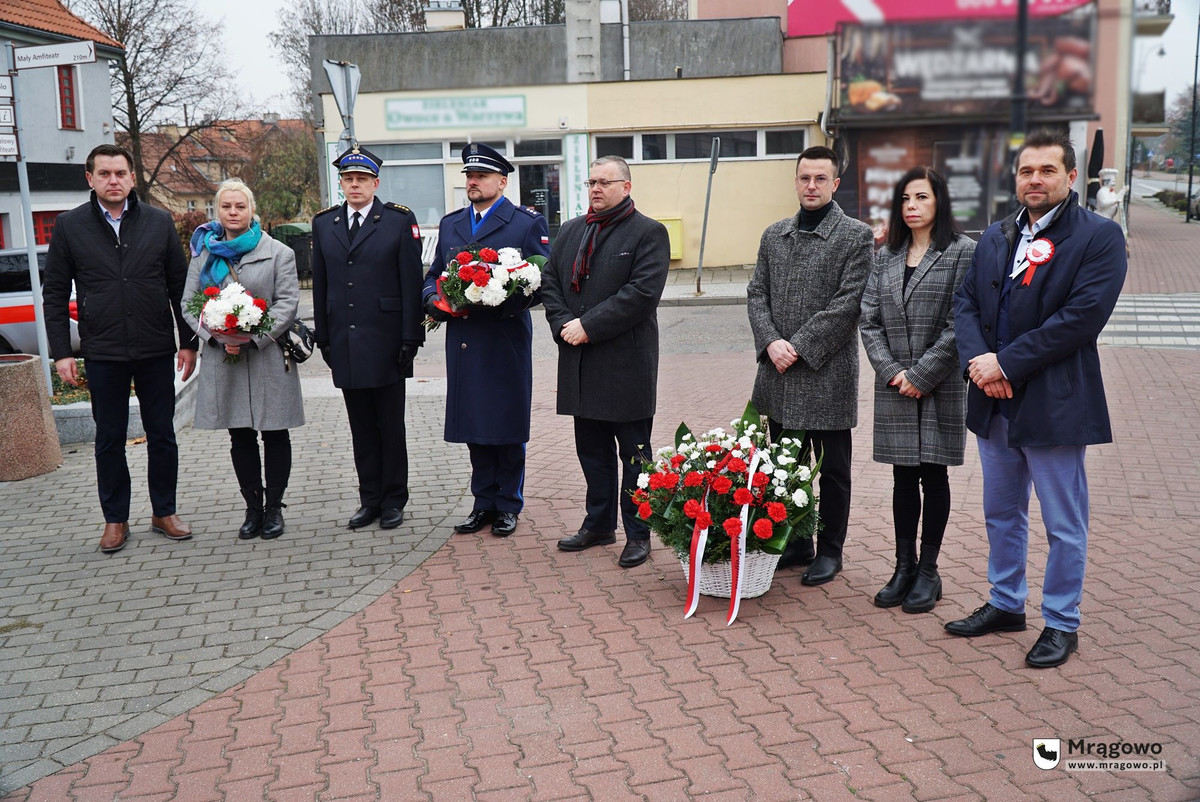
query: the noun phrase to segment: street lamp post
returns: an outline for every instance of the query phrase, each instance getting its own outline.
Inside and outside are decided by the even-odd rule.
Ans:
[[[1185,223],[1192,219],[1192,198],[1193,178],[1197,145],[1196,134],[1197,86],[1197,82],[1200,78],[1200,12],[1198,12],[1197,31],[1197,40],[1192,92],[1190,149],[1189,154],[1189,175],[1187,199],[1185,205]]]

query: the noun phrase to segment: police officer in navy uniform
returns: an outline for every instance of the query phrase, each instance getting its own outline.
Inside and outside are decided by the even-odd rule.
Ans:
[[[361,506],[348,521],[349,529],[363,527],[378,519],[383,530],[400,526],[409,497],[405,419],[405,378],[412,375],[412,361],[424,339],[420,296],[423,270],[419,227],[409,208],[375,198],[381,159],[356,145],[332,162],[339,170],[339,183],[347,202],[319,212],[313,220],[313,293],[316,343],[332,373],[334,385],[342,390],[349,418]]]
[[[462,150],[469,206],[444,216],[440,224],[437,254],[426,277],[422,293],[426,312],[436,320],[446,321],[447,399],[444,440],[468,444],[472,467],[471,488],[475,505],[468,519],[454,527],[456,532],[473,533],[490,524],[492,535],[504,537],[514,533],[523,504],[525,445],[529,441],[532,386],[532,325],[528,309],[539,301],[518,293],[496,308],[473,308],[465,317],[451,317],[433,305],[438,295],[436,283],[450,261],[468,246],[518,249],[523,257],[549,255],[548,223],[540,213],[513,204],[502,195],[514,166],[492,147],[473,142]]]

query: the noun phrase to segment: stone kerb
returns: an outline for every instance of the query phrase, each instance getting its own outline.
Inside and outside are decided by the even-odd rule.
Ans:
[[[38,357],[26,354],[0,355],[0,481],[16,481],[48,473],[55,470],[62,462],[60,445],[55,430],[55,420],[50,407],[49,397]]]

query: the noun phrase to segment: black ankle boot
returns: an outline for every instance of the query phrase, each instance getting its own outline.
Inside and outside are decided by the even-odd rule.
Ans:
[[[923,562],[919,565],[916,578],[902,604],[902,610],[906,613],[922,613],[931,611],[942,597],[942,583],[935,564],[930,564]]]
[[[284,520],[282,514],[282,508],[287,506],[281,502],[285,488],[276,488],[268,487],[266,491],[261,538],[266,539],[275,539],[284,533]]]
[[[240,528],[238,534],[239,539],[248,540],[259,536],[263,528],[264,506],[264,494],[262,489],[255,489],[241,488],[241,493],[247,504],[246,516],[244,522]]]
[[[906,598],[917,575],[917,569],[915,556],[907,554],[897,555],[897,562],[895,572],[890,580],[876,595],[874,599],[875,606],[883,608],[890,608],[900,605]]]

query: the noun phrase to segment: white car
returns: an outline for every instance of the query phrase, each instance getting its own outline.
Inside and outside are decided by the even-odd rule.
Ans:
[[[35,313],[29,275],[27,251],[23,249],[0,250],[0,354],[21,353],[38,354],[38,342]],[[79,342],[76,307],[73,295],[70,304],[70,329],[72,349],[78,354]],[[44,268],[47,246],[37,246],[39,265],[44,275]]]

